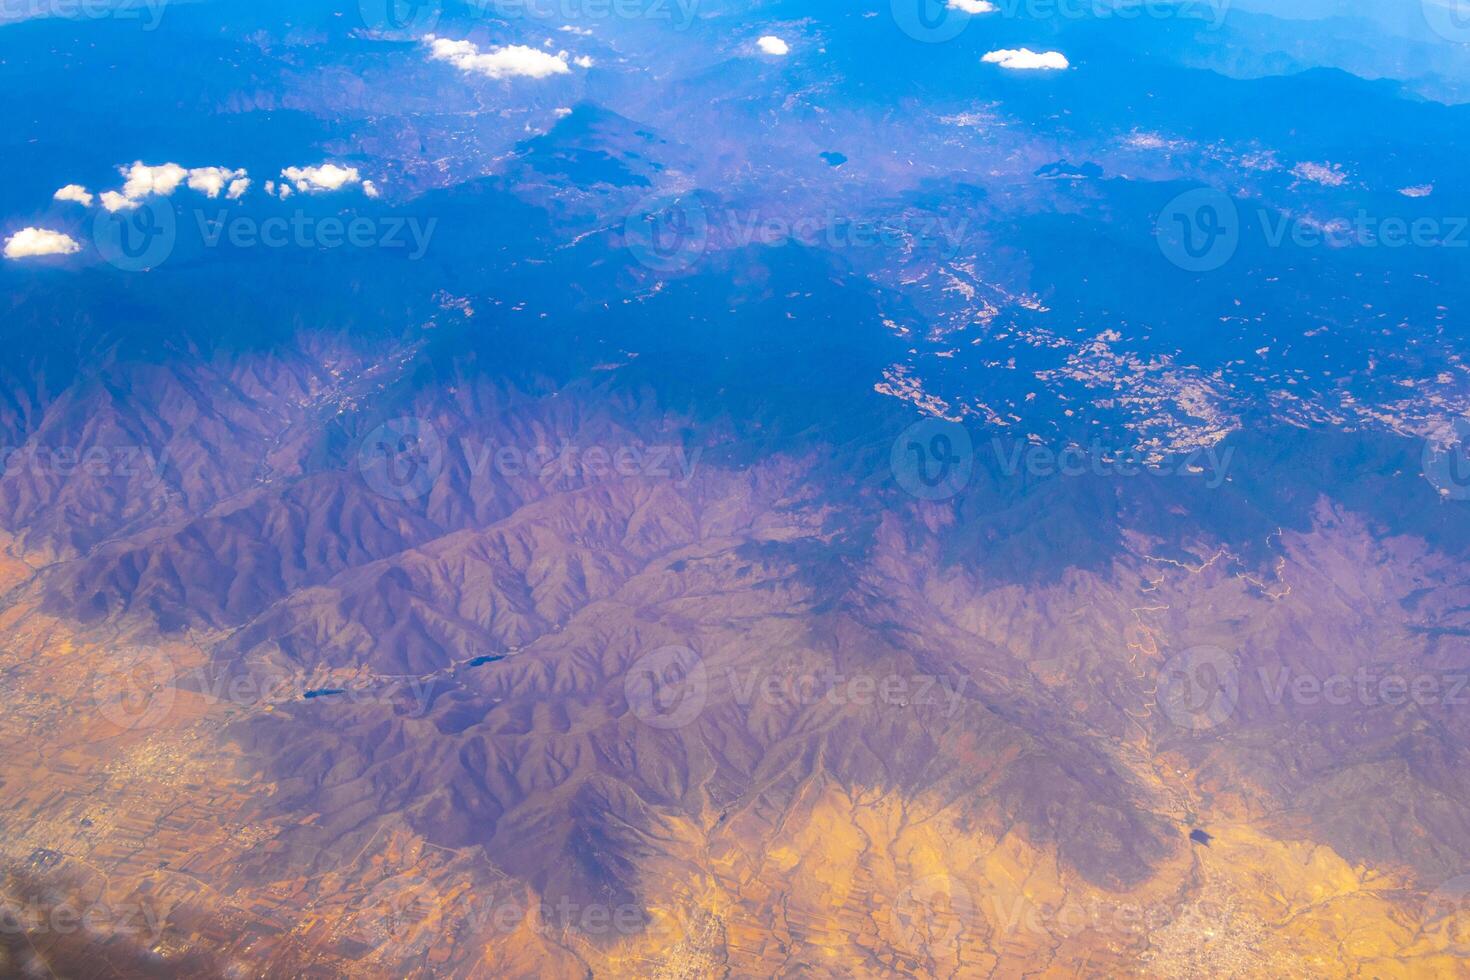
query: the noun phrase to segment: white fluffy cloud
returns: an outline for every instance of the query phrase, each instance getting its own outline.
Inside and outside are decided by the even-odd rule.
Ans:
[[[234,192],[235,185],[243,180],[245,185],[240,188],[241,194],[248,185],[245,169],[233,170],[222,167],[204,167],[188,171],[187,185],[190,189],[203,193],[210,198],[216,198],[229,187],[232,197],[239,197]]]
[[[149,196],[169,196],[184,182],[189,172],[184,168],[171,162],[156,166],[150,166],[137,161],[124,171],[126,180],[121,194],[130,200],[137,201]]]
[[[85,207],[90,207],[94,199],[92,194],[82,185],[74,184],[68,184],[56,191],[53,198],[58,201],[68,201],[78,203]]]
[[[335,191],[345,187],[361,183],[360,171],[353,167],[341,167],[329,162],[318,166],[296,167],[286,167],[281,172],[281,176],[292,183],[297,191],[308,193]],[[283,189],[288,185],[282,184]]]
[[[144,199],[151,196],[170,196],[182,185],[216,199],[223,191],[229,199],[239,199],[251,185],[246,170],[215,166],[189,169],[174,163],[150,165],[137,161],[129,166],[118,168],[126,179],[121,191],[105,191],[100,196],[100,203],[107,211],[114,212],[137,208]]]
[[[948,0],[947,6],[951,9],[974,15],[986,14],[996,12],[999,8],[988,0]]]
[[[100,196],[101,205],[109,212],[114,212],[133,209],[139,206],[140,201],[128,198],[122,194],[115,191],[105,191]]]
[[[440,38],[429,35],[424,39],[430,44],[430,57],[435,60],[445,61],[464,72],[481,74],[494,79],[514,77],[545,78],[553,75],[569,73],[568,56],[564,51],[554,55],[523,45],[510,45],[482,50],[471,41]]]
[[[763,53],[775,56],[786,56],[790,50],[789,44],[777,36],[767,35],[758,38],[757,45]]]
[[[80,245],[68,235],[60,232],[34,227],[27,227],[6,238],[4,246],[4,256],[8,259],[17,259],[36,256],[73,254],[80,250]]]
[[[1025,48],[1019,49],[1004,49],[990,52],[983,56],[982,62],[996,64],[1005,69],[1018,70],[1060,70],[1069,68],[1069,62],[1064,55],[1057,51],[1035,52]]]

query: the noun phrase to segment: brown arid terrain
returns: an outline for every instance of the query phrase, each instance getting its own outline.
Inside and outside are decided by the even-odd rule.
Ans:
[[[83,384],[45,410],[78,443],[126,431],[171,465],[141,472],[8,470],[0,771],[6,974],[144,976],[1463,977],[1470,949],[1467,743],[1463,561],[1342,493],[1317,492],[1294,524],[1234,538],[1197,522],[1181,537],[1167,517],[1198,504],[1176,481],[1078,476],[1020,494],[983,464],[963,505],[896,493],[886,450],[906,418],[870,447],[763,442],[758,423],[675,413],[638,388],[489,384],[468,371],[394,394],[393,379],[338,382],[354,365],[301,352],[237,364],[216,378],[154,377],[147,411]],[[1236,480],[1273,480],[1268,442],[1239,449]],[[382,471],[372,449],[385,441],[414,465]],[[366,405],[392,397],[399,405],[374,429]],[[412,372],[414,353],[372,359]]]

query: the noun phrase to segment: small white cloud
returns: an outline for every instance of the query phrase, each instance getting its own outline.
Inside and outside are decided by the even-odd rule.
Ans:
[[[948,8],[974,15],[981,15],[996,12],[999,8],[988,0],[948,0]]]
[[[439,38],[429,35],[424,39],[430,44],[430,59],[448,62],[464,72],[481,74],[494,79],[513,77],[545,78],[553,75],[570,73],[565,53],[554,55],[523,45],[511,45],[483,50],[470,41]]]
[[[53,198],[58,201],[68,201],[78,203],[85,207],[90,207],[94,200],[93,196],[84,186],[76,184],[68,184],[56,191]]]
[[[379,197],[379,191],[374,182],[370,180],[363,180],[362,187],[363,192],[367,197],[375,199]]]
[[[359,171],[353,167],[341,167],[331,163],[326,163],[319,166],[297,167],[288,167],[281,170],[281,175],[292,183],[297,191],[308,193],[335,191],[361,182]]]
[[[246,171],[242,169],[234,170],[222,167],[194,168],[188,172],[187,186],[191,189],[203,193],[210,198],[217,198],[228,186],[232,188],[236,181],[246,177]]]
[[[100,196],[101,205],[107,210],[113,212],[137,208],[144,199],[153,196],[168,197],[186,183],[189,188],[214,199],[228,188],[230,198],[238,198],[250,184],[245,170],[217,166],[188,169],[174,163],[151,165],[136,160],[132,165],[118,168],[126,179],[121,191],[105,191]]]
[[[1416,198],[1421,198],[1430,196],[1433,192],[1434,188],[1433,184],[1422,184],[1402,188],[1397,192],[1405,197]]]
[[[231,181],[225,196],[232,201],[241,198],[248,189],[252,181],[248,177],[242,176]]]
[[[789,44],[777,36],[767,35],[760,37],[757,41],[757,45],[763,53],[774,56],[786,56],[790,50]]]
[[[572,114],[572,109],[568,107],[557,107],[554,111],[555,116],[558,118],[563,118]]]
[[[592,57],[583,55],[574,59],[573,64],[584,69],[590,69],[594,63]]]
[[[1069,68],[1069,62],[1064,55],[1057,51],[1035,52],[1025,48],[1019,49],[1005,49],[989,52],[983,56],[982,62],[996,64],[1005,69],[1016,70],[1061,70]]]
[[[121,171],[127,176],[121,195],[133,201],[138,201],[151,195],[170,196],[186,178],[189,172],[174,162],[156,166],[150,166],[138,161]]]
[[[112,212],[135,209],[139,206],[140,201],[129,198],[115,191],[105,191],[100,196],[100,202],[107,211]]]
[[[36,256],[73,254],[80,250],[80,245],[68,235],[60,232],[34,227],[27,227],[6,238],[4,246],[4,256],[8,259],[17,259]]]

